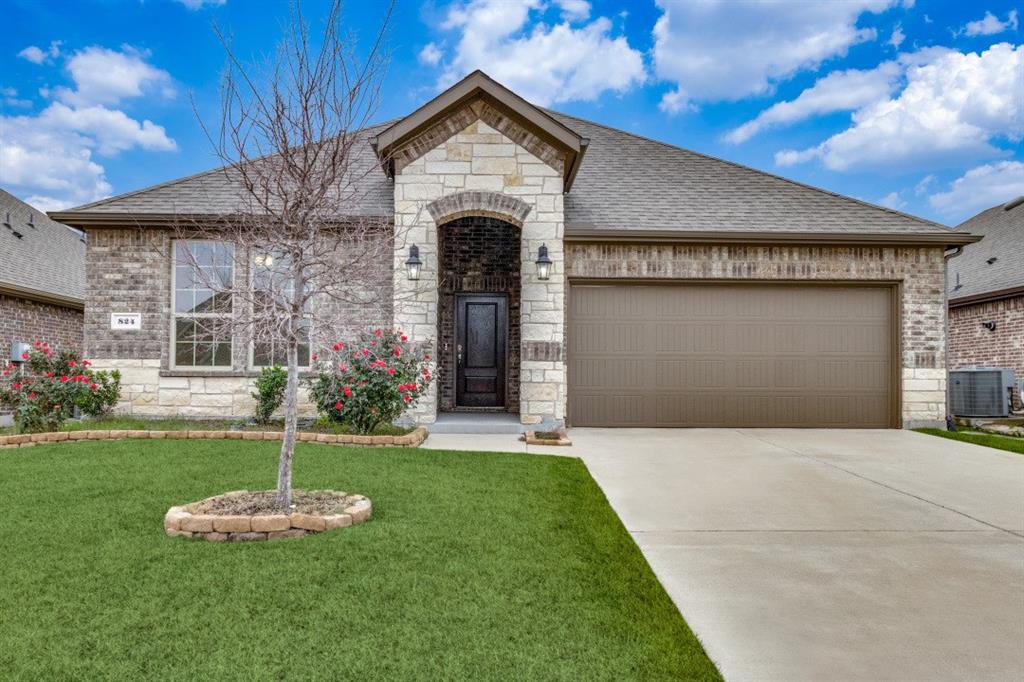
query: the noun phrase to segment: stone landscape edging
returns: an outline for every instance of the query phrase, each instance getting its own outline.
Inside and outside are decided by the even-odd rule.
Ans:
[[[49,432],[0,436],[0,448],[29,447],[42,444],[90,440],[151,439],[187,439],[256,440],[279,441],[283,438],[283,432],[239,431],[201,431],[195,430],[181,431],[133,430],[83,430],[64,432]],[[297,434],[297,442],[339,445],[417,447],[430,435],[425,427],[420,426],[407,434],[396,436],[374,436],[350,434],[332,434],[301,432]]]
[[[362,495],[353,495],[351,504],[340,513],[325,515],[300,513],[278,514],[273,513],[246,515],[193,514],[189,509],[207,500],[202,500],[184,505],[171,507],[163,518],[166,536],[200,538],[216,542],[263,541],[305,536],[360,524],[368,519],[372,512],[372,502]],[[215,496],[222,497],[247,494],[247,491],[235,491]]]

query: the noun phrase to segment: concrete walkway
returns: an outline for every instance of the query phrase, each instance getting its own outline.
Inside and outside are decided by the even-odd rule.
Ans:
[[[573,448],[529,448],[510,436],[431,436],[426,445],[436,448],[541,452],[581,457],[727,680],[1024,680],[1024,456],[904,431],[754,430],[629,430],[573,429]]]

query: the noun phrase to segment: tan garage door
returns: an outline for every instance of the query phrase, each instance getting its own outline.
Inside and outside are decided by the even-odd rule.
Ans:
[[[887,427],[891,425],[893,349],[892,289],[888,287],[771,285],[572,285],[569,312],[569,419],[574,426],[845,427]]]

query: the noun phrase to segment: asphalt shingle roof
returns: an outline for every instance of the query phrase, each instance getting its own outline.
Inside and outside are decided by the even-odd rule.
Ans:
[[[951,231],[944,226],[742,166],[563,114],[547,112],[590,142],[565,204],[567,230],[635,230],[771,232],[941,234]],[[143,214],[218,214],[237,208],[237,186],[219,169],[97,202],[69,210],[86,214],[118,213]],[[354,215],[393,215],[393,186],[378,164],[369,143],[358,146],[357,165],[362,175],[362,199],[353,210]],[[386,128],[389,123],[363,130],[367,138]]]
[[[80,301],[84,300],[85,282],[85,244],[79,234],[62,224],[52,220],[44,213],[35,209],[4,190],[0,189],[0,222],[5,223],[9,220],[10,226],[0,225],[0,285],[8,285]],[[31,214],[33,225],[28,225]],[[22,234],[19,239],[14,232]]]
[[[981,241],[964,247],[964,253],[949,261],[949,296],[950,300],[1024,286],[1024,203],[1020,203],[1009,210],[1005,210],[1001,204],[988,209],[960,224],[955,230],[983,236]],[[994,262],[988,263],[994,257]]]

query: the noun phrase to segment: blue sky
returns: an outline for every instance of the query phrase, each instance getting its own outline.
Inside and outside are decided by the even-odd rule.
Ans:
[[[1009,1],[865,0],[732,2],[712,0],[398,0],[391,33],[391,62],[384,84],[380,120],[404,114],[477,67],[534,102],[595,121],[953,225],[988,206],[1024,193],[1024,53],[1022,3]],[[205,170],[216,164],[194,115],[215,116],[224,53],[210,27],[213,20],[233,34],[238,54],[255,58],[270,52],[279,38],[288,3],[267,0],[0,0],[0,14],[8,27],[0,54],[0,185],[43,209],[68,207]],[[383,16],[383,2],[348,2],[345,23],[368,40]],[[315,27],[326,3],[306,0],[304,10]]]

